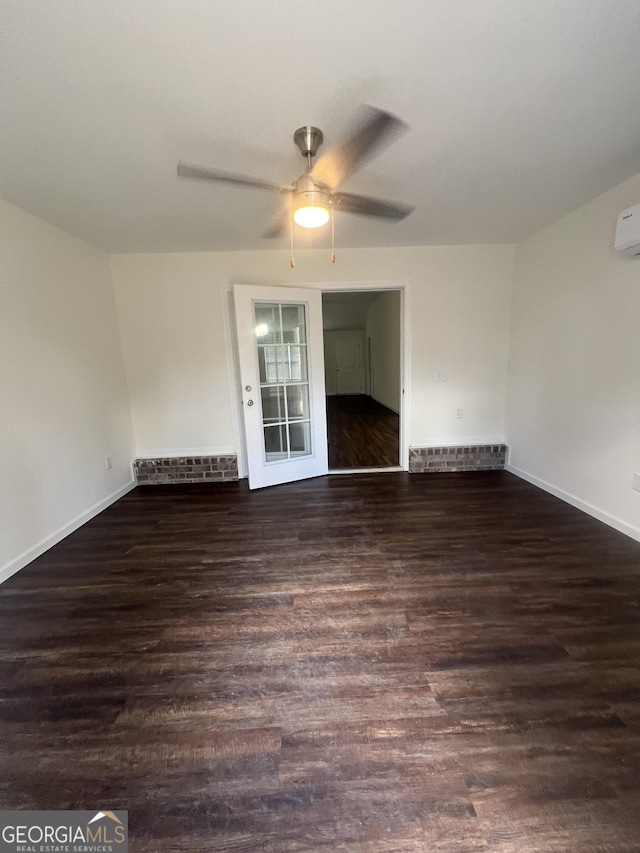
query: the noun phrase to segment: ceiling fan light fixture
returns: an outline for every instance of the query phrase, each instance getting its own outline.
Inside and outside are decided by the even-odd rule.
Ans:
[[[317,228],[326,224],[329,219],[329,212],[327,208],[321,205],[314,204],[298,207],[294,212],[293,216],[296,223],[301,226],[307,228]]]
[[[335,262],[334,241],[334,208],[338,207],[342,212],[398,221],[405,218],[413,210],[412,206],[344,192],[340,189],[343,182],[369,159],[389,144],[391,138],[408,129],[406,125],[390,113],[371,107],[363,107],[360,118],[345,141],[322,155],[318,161],[313,161],[323,140],[323,134],[317,127],[306,125],[295,130],[293,140],[306,162],[305,172],[289,185],[281,185],[244,175],[182,161],[177,166],[178,177],[228,183],[249,188],[265,190],[286,197],[287,205],[280,205],[280,210],[263,236],[269,238],[283,236],[289,227],[292,251],[291,266],[295,266],[293,256],[294,223],[308,229],[321,228],[331,220],[332,262]]]
[[[297,225],[307,228],[317,228],[326,224],[329,219],[329,209],[330,201],[329,194],[324,187],[320,187],[307,172],[297,180],[293,202],[293,218]]]

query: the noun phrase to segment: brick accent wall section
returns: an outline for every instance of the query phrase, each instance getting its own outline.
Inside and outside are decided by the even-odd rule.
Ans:
[[[136,459],[134,465],[138,485],[149,485],[203,483],[237,481],[238,477],[237,455],[219,456],[171,457],[151,459]]]
[[[409,473],[424,473],[496,470],[505,468],[507,447],[503,444],[492,445],[454,446],[413,448],[409,448]]]

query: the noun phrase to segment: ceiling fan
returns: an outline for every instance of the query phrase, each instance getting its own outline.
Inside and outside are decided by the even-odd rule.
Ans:
[[[340,191],[340,185],[369,159],[377,154],[395,138],[408,130],[408,126],[390,113],[371,107],[366,107],[358,123],[344,142],[323,154],[317,161],[313,161],[323,140],[322,131],[312,126],[304,126],[297,129],[293,138],[307,162],[306,170],[290,185],[279,185],[246,176],[181,161],[176,168],[179,177],[225,182],[247,187],[266,190],[288,197],[290,203],[283,207],[264,235],[267,239],[282,236],[291,225],[291,213],[296,224],[309,228],[317,228],[327,223],[333,210],[398,221],[404,218],[414,210],[414,206]]]

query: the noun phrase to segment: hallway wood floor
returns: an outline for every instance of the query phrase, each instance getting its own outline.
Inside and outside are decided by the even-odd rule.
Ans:
[[[0,587],[0,809],[128,809],[132,853],[208,853],[212,851],[318,851],[454,853],[638,853],[640,843],[640,545],[504,471],[479,474],[332,476],[251,493],[244,484],[138,488]]]
[[[326,397],[329,458],[329,469],[389,467],[399,466],[399,415],[366,395],[336,395]]]

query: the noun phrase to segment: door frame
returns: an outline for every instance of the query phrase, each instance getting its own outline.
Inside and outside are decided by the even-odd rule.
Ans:
[[[262,282],[263,286],[294,287],[318,290],[323,292],[388,291],[399,291],[401,300],[400,322],[401,349],[400,404],[400,469],[408,472],[409,462],[411,363],[411,281],[403,280],[368,280],[327,282],[320,281],[308,282]],[[238,473],[240,478],[246,478],[248,474],[246,455],[246,439],[243,425],[241,387],[233,305],[233,284],[222,284],[221,291],[225,332],[225,341],[232,410],[233,430],[238,462]],[[246,283],[239,281],[235,284]]]

